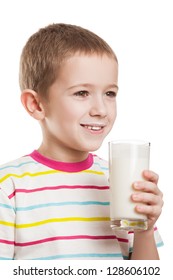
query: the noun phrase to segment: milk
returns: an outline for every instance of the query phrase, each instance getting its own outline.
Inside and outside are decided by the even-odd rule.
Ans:
[[[136,181],[143,181],[144,179],[142,173],[145,169],[149,169],[149,145],[138,143],[121,143],[112,142],[110,145],[110,151],[109,156],[110,158],[109,163],[110,177],[109,175],[110,183],[110,215],[112,221],[120,220],[135,221],[140,219],[145,220],[148,218],[144,215],[136,212],[134,208],[136,204],[131,200],[131,196],[135,191],[132,185]],[[129,229],[129,222],[128,227]]]

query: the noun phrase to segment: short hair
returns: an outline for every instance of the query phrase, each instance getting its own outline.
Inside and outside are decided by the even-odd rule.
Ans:
[[[70,57],[76,53],[93,54],[95,53],[101,55],[106,54],[113,58],[117,61],[117,57],[112,49],[104,40],[94,33],[90,31],[79,26],[69,24],[59,23],[51,24],[45,27],[40,29],[30,37],[23,48],[20,60],[19,81],[21,92],[25,89],[31,89],[44,96],[46,95],[48,90],[50,86],[54,83],[58,76],[58,70],[64,60]]]

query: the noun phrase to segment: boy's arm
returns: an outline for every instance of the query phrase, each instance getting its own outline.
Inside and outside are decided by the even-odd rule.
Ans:
[[[14,228],[15,222],[15,213],[12,205],[11,204],[9,199],[5,192],[1,189],[1,185],[0,187],[0,260],[12,260],[14,256],[14,242],[15,242],[14,238],[15,234],[15,226]]]
[[[159,260],[159,255],[157,249],[156,243],[154,237],[154,229],[149,230],[140,232],[135,232],[134,235],[134,239],[133,252],[131,255],[130,259],[133,260]]]
[[[157,185],[159,178],[157,174],[153,172],[148,170],[149,171],[144,171],[143,175],[146,181],[140,182],[135,182],[134,187],[138,192],[132,195],[132,200],[137,203],[136,207],[136,211],[142,214],[145,214],[148,218],[148,228],[146,231],[136,232],[134,234],[133,252],[130,259],[147,260],[158,260],[159,257],[155,240],[154,235],[154,226],[157,220],[161,213],[163,204],[163,194],[159,189]]]

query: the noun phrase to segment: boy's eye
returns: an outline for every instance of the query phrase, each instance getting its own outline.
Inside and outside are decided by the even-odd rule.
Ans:
[[[113,98],[115,98],[117,95],[117,93],[113,91],[108,91],[107,93],[106,91],[106,96]]]
[[[89,96],[87,95],[90,94],[86,91],[79,91],[73,94],[76,96],[83,97]]]

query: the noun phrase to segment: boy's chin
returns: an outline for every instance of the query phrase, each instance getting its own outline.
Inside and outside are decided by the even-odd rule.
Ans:
[[[88,146],[87,151],[92,152],[97,151],[101,146],[102,142],[100,143],[89,145]]]

